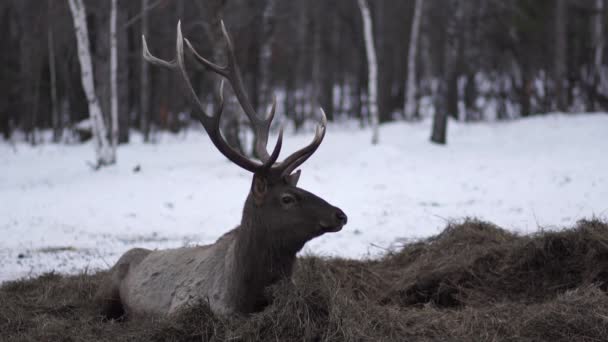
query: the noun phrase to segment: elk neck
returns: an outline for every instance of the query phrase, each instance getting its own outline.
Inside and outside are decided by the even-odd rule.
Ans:
[[[231,296],[234,304],[239,312],[253,312],[261,310],[268,302],[264,292],[266,288],[276,282],[291,275],[298,251],[302,248],[305,242],[293,242],[284,234],[277,234],[277,232],[288,232],[290,227],[273,227],[265,217],[264,213],[257,210],[250,195],[245,204],[241,224],[235,237],[234,252],[234,261],[232,273],[232,283],[228,285],[232,290]]]

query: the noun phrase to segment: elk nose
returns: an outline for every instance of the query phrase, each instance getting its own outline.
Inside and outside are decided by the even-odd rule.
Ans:
[[[347,216],[341,209],[337,209],[336,213],[335,214],[337,220],[343,225],[345,225],[347,222]]]

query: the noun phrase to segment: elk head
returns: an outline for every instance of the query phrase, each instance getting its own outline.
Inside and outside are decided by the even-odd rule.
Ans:
[[[216,148],[227,158],[235,164],[253,174],[251,189],[244,207],[241,229],[266,230],[259,235],[272,236],[283,244],[299,250],[305,242],[324,233],[338,231],[348,222],[344,212],[311,193],[297,187],[300,171],[293,172],[314,153],[324,138],[327,123],[325,114],[321,108],[322,119],[316,130],[315,137],[311,143],[290,155],[281,162],[277,162],[282,144],[283,131],[281,127],[274,149],[269,154],[266,148],[268,140],[270,125],[274,116],[276,105],[275,97],[268,115],[261,116],[256,113],[246,94],[234,52],[232,41],[222,21],[221,26],[227,47],[227,63],[224,67],[214,63],[199,55],[188,40],[183,38],[179,21],[177,27],[176,58],[172,61],[166,61],[153,56],[148,50],[145,37],[142,37],[144,58],[151,63],[174,70],[179,76],[188,95],[194,104],[194,113],[205,129]],[[220,129],[220,120],[223,110],[223,91],[224,79],[229,82],[244,112],[250,121],[254,134],[254,148],[259,160],[246,157],[231,147],[223,138]],[[195,92],[185,70],[184,55],[184,41],[195,59],[207,69],[223,77],[220,86],[220,102],[214,115],[208,115]]]

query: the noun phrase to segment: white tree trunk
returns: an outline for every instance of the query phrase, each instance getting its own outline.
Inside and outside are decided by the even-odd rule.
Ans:
[[[81,71],[82,84],[88,103],[90,119],[96,154],[97,162],[96,168],[113,163],[111,147],[107,138],[107,133],[98,99],[96,95],[93,79],[93,75],[86,18],[85,8],[82,0],[69,0],[69,4],[73,19],[78,50],[78,54]]]
[[[364,26],[364,39],[365,43],[368,66],[368,109],[371,121],[372,129],[372,144],[377,144],[379,140],[379,126],[377,99],[377,61],[372,28],[372,21],[370,11],[366,0],[358,0],[358,2]]]
[[[117,0],[112,0],[111,4],[110,23],[110,67],[111,115],[111,145],[113,162],[116,162],[116,150],[118,142],[118,134],[119,130],[118,123],[118,105],[117,82],[117,71],[118,67],[117,62],[117,37],[116,33],[117,11]]]
[[[404,115],[407,120],[410,120],[414,118],[416,109],[416,102],[415,98],[416,92],[416,62],[419,31],[422,11],[422,0],[416,0],[415,5],[408,52],[407,75],[404,109]]]
[[[140,129],[144,137],[144,142],[149,142],[150,123],[149,122],[149,93],[148,62],[146,62],[142,54],[140,64],[140,114]],[[144,37],[148,35],[148,0],[141,0],[141,9],[142,13],[141,26],[141,33]]]

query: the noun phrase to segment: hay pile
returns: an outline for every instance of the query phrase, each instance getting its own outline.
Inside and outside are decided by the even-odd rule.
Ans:
[[[122,322],[101,320],[90,303],[101,274],[66,277],[50,274],[31,280],[9,283],[0,288],[0,340],[31,341],[55,340],[78,341],[259,341],[540,341],[608,341],[608,224],[597,221],[582,221],[574,228],[558,232],[545,232],[530,236],[516,236],[489,223],[469,221],[462,224],[449,226],[438,236],[404,246],[400,252],[390,254],[379,260],[361,261],[307,257],[300,259],[292,282],[280,284],[268,290],[274,297],[274,303],[262,312],[248,317],[216,317],[205,304],[195,306],[170,319],[135,319]]]

